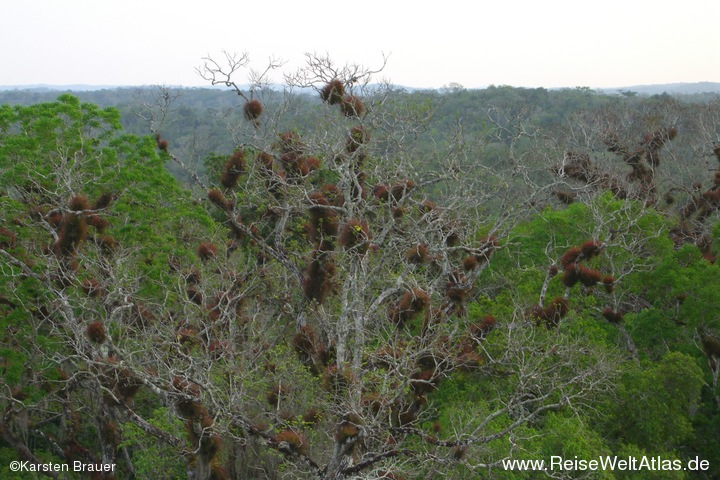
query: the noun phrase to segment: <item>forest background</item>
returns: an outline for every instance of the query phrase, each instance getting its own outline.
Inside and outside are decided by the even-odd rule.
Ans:
[[[240,86],[228,80],[225,89],[128,88],[66,93],[21,90],[0,92],[0,323],[4,332],[0,344],[0,468],[3,478],[29,478],[9,471],[9,461],[117,463],[116,478],[531,478],[533,472],[504,471],[503,460],[615,456],[708,461],[708,471],[560,471],[557,478],[714,478],[720,465],[720,271],[716,263],[720,198],[720,97],[715,93],[676,95],[603,94],[586,88],[551,90],[496,86],[474,91],[455,85],[439,91],[412,91],[371,82],[372,72],[317,62],[287,80],[296,90],[271,89],[260,81]],[[220,80],[227,71],[212,63],[204,70],[209,79]]]

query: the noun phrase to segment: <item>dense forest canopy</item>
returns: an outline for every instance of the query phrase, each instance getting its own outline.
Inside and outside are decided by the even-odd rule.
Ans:
[[[505,469],[506,461],[532,459],[663,458],[666,470],[557,470],[552,478],[714,478],[720,465],[720,270],[716,262],[720,232],[720,98],[604,95],[582,88],[555,91],[498,86],[485,89],[410,92],[372,83],[372,71],[317,61],[288,79],[291,88],[282,91],[227,82],[228,89],[127,89],[65,94],[13,91],[0,94],[0,358],[0,474],[9,480],[34,475],[10,471],[9,463],[113,465],[114,472],[93,472],[93,478],[537,478],[536,472]],[[696,458],[708,463],[697,471],[673,468]],[[226,72],[211,65],[204,73],[215,81]],[[55,478],[86,478],[84,474],[38,473]]]
[[[631,105],[642,110],[641,105],[665,101],[688,106],[712,104],[718,100],[718,94],[669,95],[637,96],[628,94],[605,94],[583,87],[572,89],[517,88],[508,86],[491,86],[481,90],[466,90],[460,87],[437,90],[408,90],[392,87],[392,97],[410,107],[431,111],[432,115],[428,120],[428,131],[417,139],[418,147],[431,158],[436,141],[446,141],[461,124],[466,135],[477,135],[486,131],[491,117],[504,116],[506,123],[514,119],[544,130],[548,136],[562,138],[575,115],[585,112],[597,112]],[[233,150],[236,141],[229,132],[229,125],[241,123],[243,116],[236,93],[219,87],[207,88],[128,87],[124,88],[70,92],[81,100],[104,107],[111,106],[119,109],[124,130],[137,135],[145,135],[148,131],[148,119],[138,111],[142,108],[155,105],[160,101],[160,88],[172,98],[170,113],[163,125],[163,133],[183,155],[185,161],[194,163],[194,169],[202,171],[204,159],[211,153]],[[297,93],[293,98],[294,117],[289,115],[282,119],[286,123],[277,127],[285,130],[299,127],[295,122],[306,122],[321,99],[309,89],[296,89]],[[28,105],[54,101],[59,93],[51,90],[0,90],[0,104]],[[269,105],[279,105],[286,101],[285,95],[277,89],[263,88],[263,101]]]

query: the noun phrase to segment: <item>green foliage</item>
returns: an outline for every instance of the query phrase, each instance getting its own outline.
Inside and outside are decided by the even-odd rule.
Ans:
[[[521,458],[534,459],[543,459],[547,462],[554,456],[559,456],[566,460],[580,459],[585,460],[593,460],[606,456],[612,456],[613,452],[599,433],[581,418],[575,415],[569,415],[558,413],[550,413],[532,430],[527,432],[527,440],[522,442],[521,447],[524,451]],[[591,478],[602,479],[616,479],[614,472],[599,470],[591,473]],[[585,478],[589,471],[577,471],[571,472],[571,478]]]
[[[186,465],[181,455],[174,448],[148,437],[146,433],[133,423],[127,422],[121,425],[122,442],[118,446],[128,450],[137,478],[157,478],[178,479],[187,478]],[[146,417],[149,424],[178,437],[182,437],[184,429],[183,423],[166,408],[161,407],[153,411],[151,415]]]
[[[619,276],[626,270],[652,271],[652,267],[637,268],[638,262],[650,266],[672,255],[672,244],[667,235],[669,223],[662,215],[635,202],[616,199],[610,193],[597,197],[591,204],[575,203],[563,209],[547,208],[527,221],[516,226],[509,234],[506,242],[480,278],[481,285],[495,286],[500,282],[513,288],[497,288],[487,287],[492,296],[497,291],[496,305],[528,305],[528,299],[537,298],[546,279],[550,268],[554,265],[559,269],[558,275],[551,279],[546,295],[548,299],[564,295],[566,288],[562,280],[562,268],[559,264],[560,258],[570,249],[592,239],[603,243],[603,253],[598,257],[587,262],[604,274]],[[588,291],[588,296],[572,296],[574,309],[593,311],[602,311],[603,303],[608,297],[601,286]],[[638,274],[624,276],[616,288],[631,291],[638,285],[644,289],[647,284]]]
[[[700,458],[710,458],[713,450],[699,437],[708,435],[708,418],[696,415],[697,409],[713,408],[714,401],[701,395],[709,380],[705,359],[697,345],[697,329],[703,326],[717,332],[717,290],[720,286],[717,266],[702,259],[697,247],[689,244],[676,249],[669,234],[672,221],[667,216],[638,203],[617,199],[607,194],[588,204],[575,203],[561,210],[547,209],[514,229],[479,280],[480,288],[488,292],[470,312],[505,312],[504,317],[510,316],[508,305],[527,305],[528,299],[536,298],[546,278],[547,269],[570,247],[594,237],[606,244],[602,255],[591,263],[596,269],[606,269],[621,278],[611,295],[597,289],[579,295],[572,289],[569,296],[571,311],[560,326],[561,331],[582,337],[586,343],[606,348],[627,343],[626,334],[644,362],[641,367],[628,363],[623,366],[626,372],[618,384],[618,397],[600,410],[607,415],[603,429],[598,430],[593,420],[584,427],[590,431],[583,436],[599,435],[600,442],[606,442],[604,452],[661,455],[671,459],[686,456],[678,453],[685,444],[697,444]],[[606,304],[618,304],[625,298],[643,299],[631,312],[626,312],[624,327],[619,328],[605,321],[600,314]],[[563,295],[565,287],[557,276],[550,281],[547,297]],[[542,431],[551,438],[561,430],[544,422]],[[617,478],[646,478],[642,476],[616,473]],[[486,286],[500,283],[514,288],[494,288]],[[562,444],[573,444],[573,439],[565,438]],[[681,471],[674,478],[686,478]],[[671,478],[656,473],[656,478]]]
[[[629,365],[618,386],[618,395],[610,407],[612,415],[608,417],[607,427],[619,443],[631,443],[653,454],[661,454],[674,451],[692,436],[693,431],[691,414],[698,406],[702,388],[705,383],[703,373],[693,358],[685,354],[677,352],[669,352],[655,364],[633,366]]]
[[[105,329],[119,345],[142,350],[136,342],[133,346],[123,334],[128,327],[118,313],[128,311],[133,303],[111,310],[124,302],[173,301],[169,266],[177,256],[195,257],[194,243],[213,237],[217,227],[200,204],[193,203],[191,196],[168,172],[152,138],[122,134],[117,110],[83,103],[69,95],[62,95],[56,102],[25,107],[2,107],[0,117],[0,206],[0,225],[11,233],[0,238],[7,253],[0,257],[0,326],[4,332],[0,342],[3,393],[12,391],[28,405],[49,404],[35,421],[45,424],[44,415],[57,416],[57,386],[66,383],[69,374],[97,380],[94,368],[86,363],[61,360],[71,348],[63,339],[82,344],[86,340],[85,325],[100,318],[105,321]],[[88,209],[104,193],[112,199],[97,212],[108,223],[103,227],[92,227],[73,255],[74,270],[69,276],[62,270],[70,261],[53,251],[54,242],[62,234],[61,227],[51,225],[50,212],[66,212],[70,198],[87,197]],[[157,458],[170,459],[168,448],[158,453],[155,439],[147,443],[147,434],[128,427],[128,441],[132,443],[144,437],[147,448],[138,449],[138,467],[149,471],[144,477],[167,477],[174,470],[181,478],[186,467],[183,457],[175,456],[171,465],[158,465]],[[114,283],[108,283],[102,288],[124,292],[112,307],[101,299],[89,299],[80,282],[98,278],[107,281],[107,276],[114,276]],[[89,417],[73,426],[75,438],[83,445],[97,442],[97,428]],[[102,238],[109,238],[123,249],[101,247]],[[41,457],[46,453],[46,442],[39,441],[35,454]],[[47,431],[59,436],[66,434],[48,426]],[[73,400],[82,403],[88,399],[76,394]]]
[[[716,331],[720,326],[716,312],[720,307],[716,292],[720,284],[720,269],[717,265],[709,263],[701,257],[699,250],[693,245],[686,245],[657,259],[654,268],[628,277],[626,283],[628,290],[642,296],[652,306],[636,313],[628,316],[628,330],[642,353],[658,359],[667,350],[680,350],[696,356],[700,353],[693,340],[698,328],[703,327]]]

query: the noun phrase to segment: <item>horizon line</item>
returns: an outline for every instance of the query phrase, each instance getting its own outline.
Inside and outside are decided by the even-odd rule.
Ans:
[[[483,90],[493,87],[508,87],[522,89],[546,89],[550,90],[579,89],[587,88],[598,91],[620,91],[635,88],[644,88],[673,87],[709,85],[713,86],[715,90],[720,90],[720,82],[708,81],[698,81],[694,82],[680,82],[641,84],[606,87],[594,87],[583,85],[552,87],[542,86],[528,86],[504,84],[490,84],[482,86],[470,87],[452,83],[439,87],[422,87],[394,84],[390,83],[391,86],[399,88],[422,91],[441,90],[451,90],[458,87],[462,90]],[[149,88],[161,86],[170,88],[191,89],[206,89],[211,90],[229,88],[222,85],[184,85],[180,84],[168,85],[155,83],[141,84],[117,84],[113,85],[84,83],[76,84],[62,84],[40,83],[38,84],[26,84],[0,85],[1,91],[42,89],[53,90],[69,90],[96,91],[108,89]],[[279,83],[270,85],[279,86],[285,86]],[[240,85],[241,88],[248,85]]]

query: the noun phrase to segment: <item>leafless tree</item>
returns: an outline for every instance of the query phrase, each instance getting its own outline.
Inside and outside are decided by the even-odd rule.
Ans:
[[[279,118],[292,114],[292,94],[273,111],[262,102],[265,74],[281,64],[251,73],[248,90],[234,79],[249,67],[249,56],[226,55],[226,66],[207,58],[201,72],[212,83],[221,83],[238,91],[245,124],[233,126],[238,148],[228,153],[210,186],[196,178],[195,188],[205,190],[212,221],[183,191],[150,182],[150,172],[162,163],[156,158],[144,175],[135,172],[122,189],[108,180],[109,193],[91,197],[108,171],[138,168],[151,159],[122,152],[148,146],[102,139],[110,150],[73,146],[74,152],[46,153],[54,182],[36,181],[42,172],[35,170],[8,187],[14,213],[25,232],[13,245],[0,243],[0,266],[7,279],[2,298],[10,310],[22,310],[40,340],[19,346],[38,369],[23,374],[17,385],[2,381],[3,439],[35,463],[30,443],[43,440],[59,458],[121,464],[129,472],[139,472],[138,450],[161,444],[164,457],[176,461],[189,478],[396,478],[453,471],[458,478],[498,466],[503,458],[515,456],[518,431],[555,409],[583,409],[610,384],[616,358],[565,333],[539,326],[519,306],[505,319],[469,312],[468,305],[486,286],[477,281],[522,209],[508,187],[528,175],[519,162],[497,171],[472,160],[459,127],[455,141],[432,166],[418,163],[413,153],[413,140],[423,133],[429,112],[398,103],[389,85],[370,81],[383,68],[337,67],[326,57],[309,54],[306,68],[287,78],[291,87],[313,87],[320,95],[312,124],[298,118],[295,130],[278,131]],[[473,412],[458,412],[446,425],[438,420],[433,394],[457,372],[470,372],[487,395]],[[156,130],[155,149],[160,158],[182,161]],[[28,387],[50,386],[40,402],[22,395]],[[143,231],[153,239],[167,238],[176,251],[143,243]],[[27,295],[28,285],[37,286],[37,295]],[[183,215],[167,213],[182,206]]]

